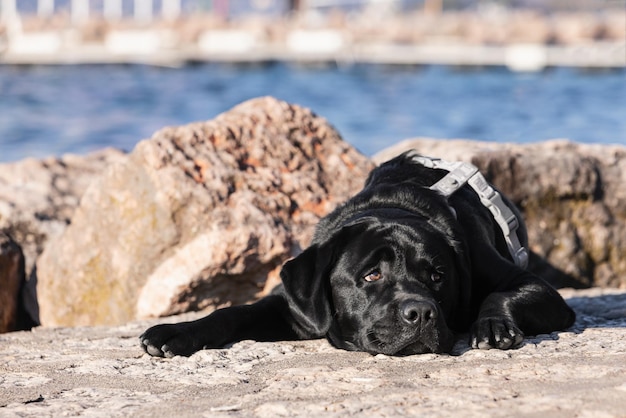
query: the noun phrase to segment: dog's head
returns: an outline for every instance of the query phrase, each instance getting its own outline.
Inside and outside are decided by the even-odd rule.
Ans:
[[[469,261],[455,230],[435,224],[429,219],[395,209],[381,209],[364,213],[341,228],[327,240],[313,245],[284,265],[281,275],[291,310],[302,330],[309,335],[326,335],[334,346],[346,349],[393,355],[448,352],[453,344],[453,331],[469,318]]]

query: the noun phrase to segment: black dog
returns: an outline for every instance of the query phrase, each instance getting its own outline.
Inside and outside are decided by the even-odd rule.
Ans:
[[[475,189],[466,184],[448,196],[430,187],[448,177],[448,171],[422,163],[423,158],[411,153],[405,153],[373,170],[362,191],[319,222],[311,246],[298,256],[285,264],[281,272],[282,283],[268,296],[253,304],[222,309],[196,321],[155,326],[147,330],[140,338],[144,350],[153,356],[189,355],[204,348],[217,348],[245,339],[268,341],[326,338],[335,346],[344,349],[396,355],[448,352],[454,344],[455,334],[470,331],[471,347],[508,349],[519,345],[525,334],[533,335],[565,329],[573,324],[576,315],[555,290],[540,278],[519,266],[507,236],[497,217]],[[526,247],[526,230],[520,222],[512,238]],[[517,214],[512,204],[496,195],[508,207],[499,209]]]

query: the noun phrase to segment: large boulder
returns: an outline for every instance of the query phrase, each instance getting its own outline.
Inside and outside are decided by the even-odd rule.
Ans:
[[[408,149],[415,149],[423,155],[471,162],[478,166],[488,179],[514,201],[523,212],[528,229],[531,250],[538,256],[532,258],[531,268],[557,286],[587,287],[594,286],[626,288],[626,186],[626,147],[579,144],[561,140],[530,144],[502,144],[472,141],[418,139],[403,142],[383,151],[374,158],[378,163]]]
[[[283,262],[307,244],[317,220],[359,189],[373,164],[347,144],[327,122],[306,109],[270,98],[261,98],[244,103],[208,122],[164,129],[138,144],[128,158],[109,166],[88,188],[63,235],[49,244],[38,262],[38,287],[41,321],[45,325],[119,324],[137,317],[156,316],[250,301],[265,293],[277,280],[276,272]]]
[[[27,329],[38,323],[39,319],[36,295],[36,261],[50,239],[58,238],[65,229],[79,201],[80,197],[94,178],[99,175],[106,165],[125,158],[123,152],[112,149],[105,149],[94,153],[82,156],[68,154],[61,157],[51,157],[39,160],[31,158],[16,162],[0,164],[0,232],[5,233],[13,238],[15,244],[20,246],[25,258],[25,280],[15,302],[24,309],[19,309],[17,327]]]

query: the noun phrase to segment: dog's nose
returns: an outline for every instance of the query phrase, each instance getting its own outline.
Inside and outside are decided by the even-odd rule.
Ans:
[[[424,325],[429,322],[437,319],[437,309],[433,304],[427,301],[421,301],[410,299],[401,303],[400,308],[400,318],[406,323],[410,325],[415,325],[420,324]]]

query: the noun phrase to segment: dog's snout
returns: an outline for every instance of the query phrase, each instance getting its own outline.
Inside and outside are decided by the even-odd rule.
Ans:
[[[436,320],[437,314],[436,308],[431,302],[409,299],[401,303],[399,312],[402,320],[409,325],[424,324]]]

